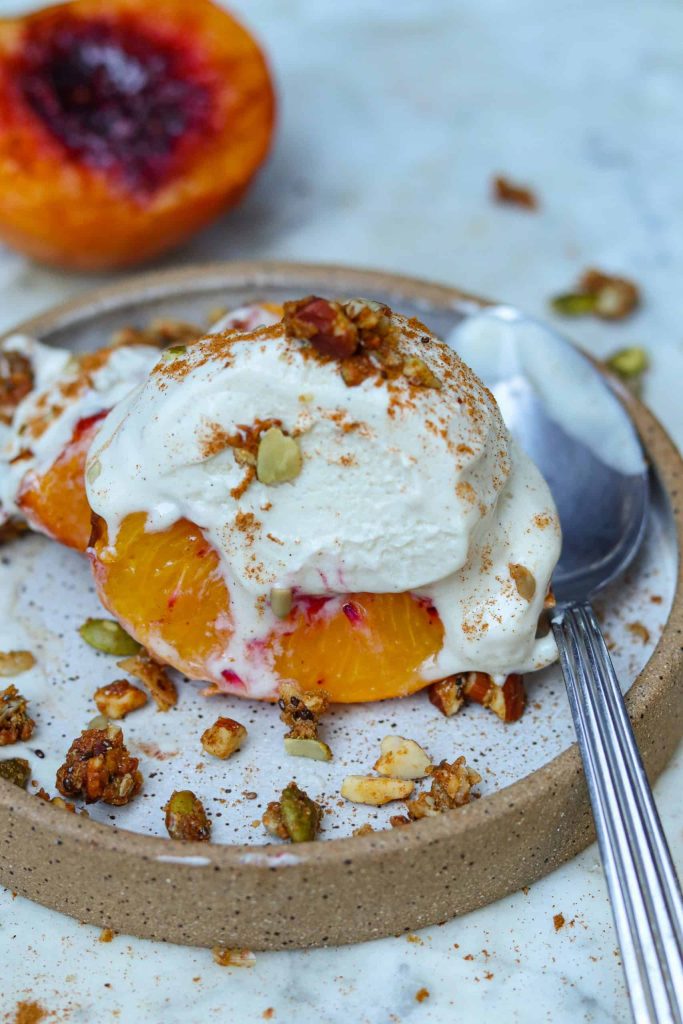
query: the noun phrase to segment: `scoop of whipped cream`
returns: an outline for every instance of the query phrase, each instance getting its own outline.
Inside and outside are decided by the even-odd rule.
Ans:
[[[492,395],[458,356],[418,322],[387,311],[395,334],[396,362],[405,369],[391,373],[369,372],[348,387],[339,358],[321,355],[282,323],[258,330],[208,336],[173,358],[162,357],[149,378],[110,414],[89,452],[88,497],[93,510],[105,520],[112,548],[121,522],[129,513],[146,512],[148,531],[162,530],[184,517],[198,525],[216,549],[230,594],[234,636],[220,669],[236,672],[255,696],[274,692],[274,684],[253,661],[254,642],[279,626],[267,603],[273,587],[313,595],[413,592],[432,601],[446,630],[442,650],[422,671],[426,681],[473,669],[500,676],[542,668],[557,657],[552,635],[536,639],[537,624],[560,548],[560,528],[549,489],[532,463],[511,440]],[[300,470],[284,483],[263,483],[245,457],[241,442],[273,425],[299,448]]]

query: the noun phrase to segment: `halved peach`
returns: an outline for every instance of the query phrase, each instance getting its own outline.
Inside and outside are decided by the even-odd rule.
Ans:
[[[274,121],[274,92],[265,60],[255,40],[230,14],[209,0],[107,0],[75,0],[22,17],[0,20],[0,237],[18,249],[46,263],[88,269],[119,267],[143,261],[179,243],[241,197],[268,150]]]
[[[239,694],[241,682],[228,671],[223,677],[215,668],[228,648],[232,634],[229,595],[219,569],[218,556],[197,527],[184,519],[157,533],[145,530],[145,514],[128,515],[119,529],[114,546],[110,547],[104,522],[96,518],[90,552],[98,591],[103,603],[135,638],[155,654],[192,678],[208,680]],[[293,679],[304,689],[324,688],[335,702],[359,702],[406,695],[426,685],[419,670],[423,662],[441,649],[444,629],[433,607],[409,594],[354,594],[329,606],[325,598],[300,598],[287,618],[263,643],[279,679]]]

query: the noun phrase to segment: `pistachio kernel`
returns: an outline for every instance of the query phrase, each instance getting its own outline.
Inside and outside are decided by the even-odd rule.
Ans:
[[[301,471],[302,460],[299,446],[295,439],[285,434],[278,427],[271,427],[262,436],[258,447],[256,468],[258,481],[267,485],[275,485],[290,481],[296,478]]]
[[[321,761],[330,761],[333,756],[330,747],[322,741],[316,738],[284,737],[284,743],[285,751],[289,756],[304,757]]]
[[[595,312],[597,301],[596,295],[584,293],[566,293],[557,296],[552,299],[550,304],[553,311],[563,316],[581,316],[590,314]]]
[[[137,654],[142,646],[136,641],[114,620],[88,618],[78,631],[82,639],[92,647],[107,654],[122,656]]]
[[[211,833],[211,823],[201,802],[191,790],[173,792],[165,808],[165,823],[170,839],[186,841],[208,841]]]
[[[649,368],[649,359],[647,351],[641,347],[634,346],[619,350],[606,360],[606,366],[614,373],[623,379],[630,379],[638,377]]]
[[[281,619],[285,619],[289,614],[292,608],[293,602],[293,597],[291,588],[284,588],[272,587],[270,594],[270,603],[271,609],[276,616]]]
[[[21,788],[26,789],[30,778],[31,772],[29,762],[22,758],[11,758],[13,759],[0,760],[0,777],[8,781]]]
[[[321,807],[292,781],[282,792],[280,799],[280,812],[283,824],[292,842],[305,842],[314,840],[320,826],[321,814]]]

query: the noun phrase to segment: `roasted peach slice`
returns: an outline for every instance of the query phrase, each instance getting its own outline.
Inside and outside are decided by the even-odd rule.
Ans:
[[[273,88],[265,60],[256,42],[238,22],[210,0],[107,0],[75,0],[19,18],[0,21],[0,238],[41,261],[65,267],[92,269],[118,267],[141,262],[179,243],[241,197],[269,148],[274,116]]]
[[[126,517],[111,548],[103,521],[97,519],[90,551],[100,600],[142,644],[191,678],[208,679],[227,691],[250,694],[232,672],[221,673],[219,667],[232,637],[230,598],[219,569],[218,556],[197,527],[183,519],[161,532],[146,531],[144,513]],[[329,603],[325,598],[299,598],[282,624],[261,644],[279,679],[293,679],[304,689],[324,688],[335,702],[360,702],[405,695],[426,685],[419,666],[442,647],[443,629],[437,614],[427,603],[407,594],[355,594]],[[255,650],[255,659],[265,654]]]

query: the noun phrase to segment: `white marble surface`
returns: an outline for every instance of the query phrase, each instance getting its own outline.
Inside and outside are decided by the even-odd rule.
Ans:
[[[575,0],[484,0],[349,0],[335,5],[317,0],[235,0],[270,51],[282,98],[279,136],[271,163],[243,206],[165,263],[220,257],[270,257],[345,262],[420,274],[505,299],[542,314],[549,294],[564,289],[587,263],[630,273],[644,286],[645,304],[637,317],[618,327],[581,321],[574,335],[597,355],[631,342],[648,345],[654,362],[644,394],[680,445],[683,441],[680,395],[683,361],[679,298],[683,261],[683,137],[679,124],[683,95],[683,9],[674,1],[598,0],[591,5]],[[193,1024],[206,1021],[352,1022],[539,1021],[625,1021],[628,1010],[597,851],[593,848],[540,883],[490,908],[409,939],[389,939],[353,948],[257,955],[253,968],[218,968],[209,952],[117,938],[110,944],[97,943],[98,932],[0,891],[0,1020],[14,1022],[18,1000],[38,1002],[47,1013],[46,1021],[92,1024]],[[36,268],[0,250],[0,327],[98,282]],[[661,814],[680,865],[683,850],[682,757],[680,752],[656,788]],[[536,186],[543,206],[536,215],[494,206],[488,198],[489,178],[499,170]],[[26,6],[0,1],[2,16]],[[552,919],[557,912],[568,922],[556,933]],[[414,996],[424,987],[430,993],[421,1003]]]

